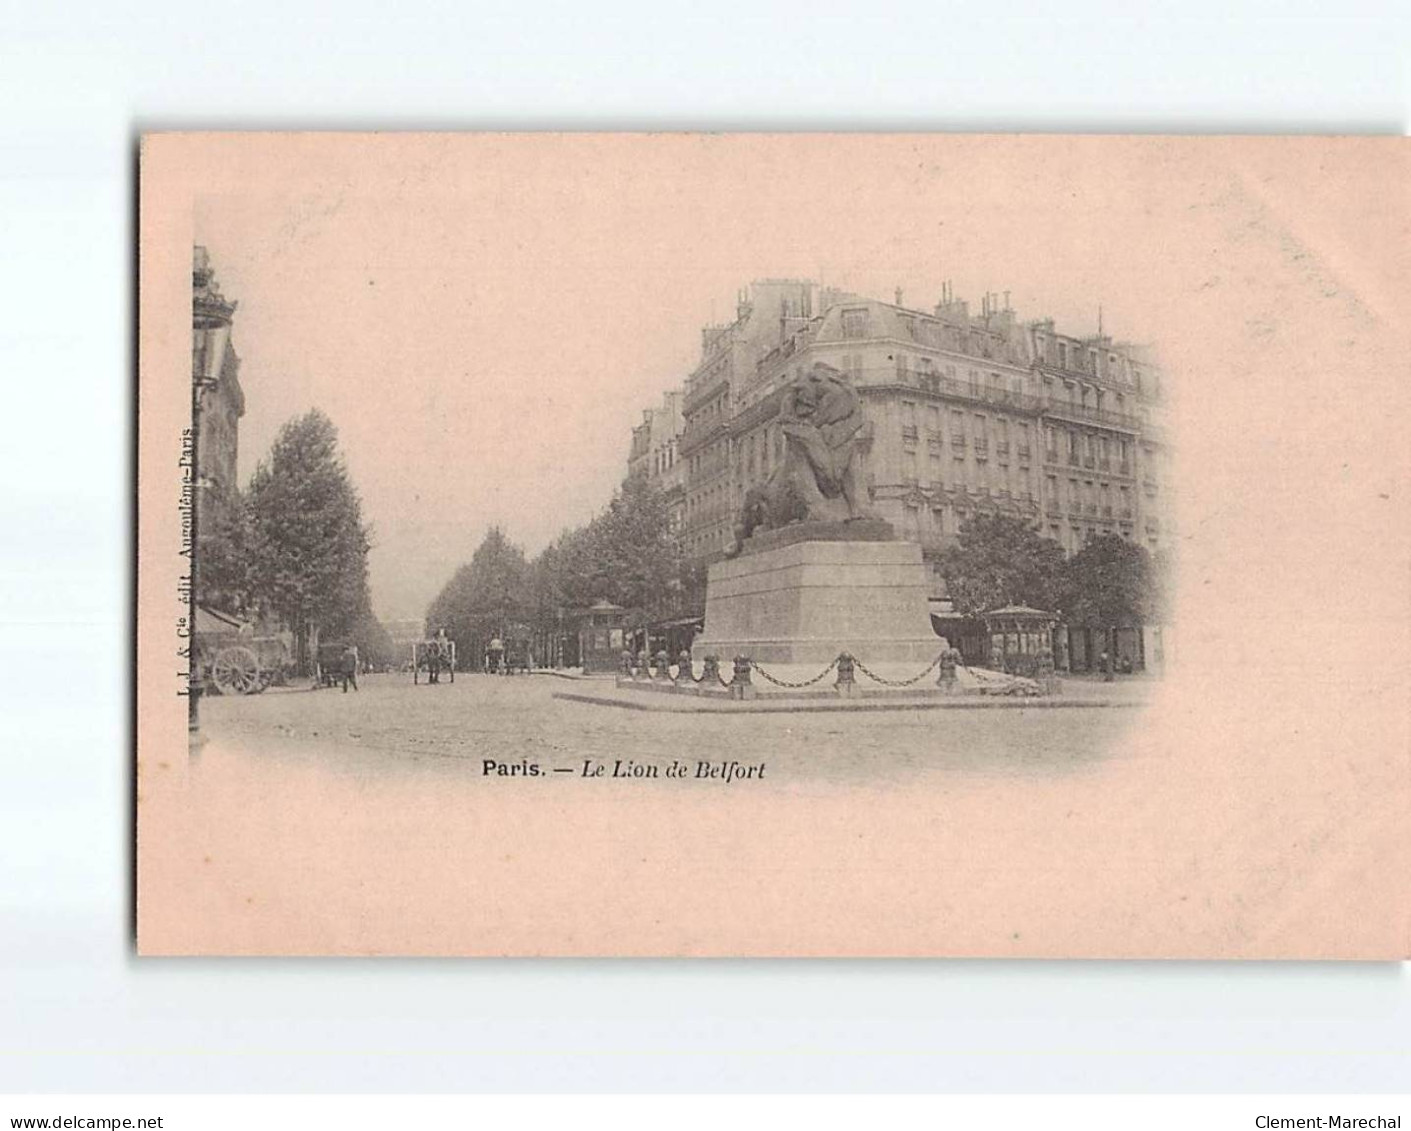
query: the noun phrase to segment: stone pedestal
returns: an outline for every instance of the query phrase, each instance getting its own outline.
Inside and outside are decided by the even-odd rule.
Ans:
[[[931,662],[946,642],[932,630],[927,599],[927,575],[919,546],[908,541],[806,540],[755,549],[748,544],[742,555],[709,566],[704,630],[691,649],[696,660],[715,653],[725,662],[742,653],[762,663],[825,664],[845,650],[867,665],[882,662]]]

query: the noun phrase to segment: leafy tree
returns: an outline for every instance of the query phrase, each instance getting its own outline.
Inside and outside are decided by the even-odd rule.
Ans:
[[[349,635],[358,648],[360,657],[379,669],[395,667],[400,659],[394,641],[386,628],[367,605],[358,615]]]
[[[509,541],[499,526],[489,530],[469,562],[459,568],[428,609],[426,629],[429,637],[443,627],[455,643],[462,663],[472,662],[481,655],[492,638],[502,638],[527,621],[530,609],[529,568],[522,549]]]
[[[1109,637],[1114,629],[1148,623],[1156,609],[1155,573],[1151,555],[1142,546],[1114,535],[1102,535],[1092,539],[1064,564],[1061,592],[1061,606],[1067,623],[1108,630]],[[1115,651],[1109,638],[1108,651]]]
[[[336,429],[323,413],[314,410],[283,425],[267,459],[258,465],[248,490],[247,577],[253,600],[277,615],[294,632],[300,664],[307,664],[309,636],[316,632],[340,636],[350,632],[367,607],[367,553],[370,547],[369,532],[362,522],[360,502],[338,451]]]
[[[202,510],[196,580],[198,605],[242,617],[254,617],[258,612],[258,603],[249,570],[249,552],[251,529],[248,500],[236,490],[218,506]]]
[[[562,628],[561,614],[606,599],[627,609],[629,624],[641,625],[655,619],[688,613],[695,598],[703,608],[703,572],[695,578],[670,527],[669,509],[661,492],[643,479],[628,480],[604,510],[584,526],[563,532],[530,563],[497,527],[489,532],[470,562],[460,567],[428,610],[427,633],[444,626],[464,657],[479,656],[489,639],[518,624],[532,629],[536,655],[543,655]]]
[[[1056,541],[1040,536],[1026,521],[1004,514],[978,514],[966,521],[958,532],[959,544],[943,550],[937,561],[956,611],[968,616],[1008,605],[1019,604],[1053,610],[1058,593],[1058,584],[1063,568],[1063,551]]]
[[[678,611],[682,569],[682,555],[679,540],[670,532],[669,513],[663,494],[642,477],[627,480],[607,509],[588,528],[588,548],[593,560],[593,579],[599,594],[632,611],[629,619],[639,623]]]

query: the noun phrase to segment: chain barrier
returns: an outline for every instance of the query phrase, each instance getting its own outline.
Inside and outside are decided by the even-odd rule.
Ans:
[[[870,670],[859,660],[854,660],[855,666],[867,676],[880,684],[891,687],[904,687],[914,685],[938,667],[941,660],[943,653],[937,655],[928,667],[913,677],[903,680],[890,680],[880,676]]]
[[[835,669],[839,660],[835,658],[820,672],[810,679],[799,682],[792,682],[783,680],[771,675],[758,664],[752,660],[750,662],[752,669],[770,683],[788,689],[800,689],[810,686],[819,682]]]

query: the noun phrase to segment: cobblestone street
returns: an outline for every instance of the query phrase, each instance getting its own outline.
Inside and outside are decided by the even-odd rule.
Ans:
[[[771,780],[781,788],[799,788],[831,781],[897,783],[934,775],[951,778],[1015,775],[1066,776],[1087,771],[1114,754],[1113,744],[1139,714],[1134,710],[1033,711],[872,712],[860,715],[792,712],[776,717],[679,718],[554,700],[554,690],[587,689],[613,681],[573,680],[551,675],[497,677],[461,673],[454,684],[413,685],[409,675],[363,676],[359,691],[287,689],[255,697],[216,697],[202,703],[210,745],[202,760],[218,762],[235,746],[259,760],[322,764],[330,771],[358,775],[482,777],[483,760],[539,762],[543,773],[581,765],[583,759],[755,758],[768,761]],[[1081,698],[1113,688],[1135,698],[1145,687],[1074,680],[1065,686],[1065,696]]]

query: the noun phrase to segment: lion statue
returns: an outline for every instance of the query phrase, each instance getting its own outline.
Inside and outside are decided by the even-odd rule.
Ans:
[[[815,364],[808,373],[785,388],[778,417],[785,440],[785,457],[766,482],[747,491],[736,531],[736,552],[753,533],[804,521],[838,522],[871,517],[862,500],[859,482],[860,442],[868,433],[858,394],[839,371],[821,362]]]

